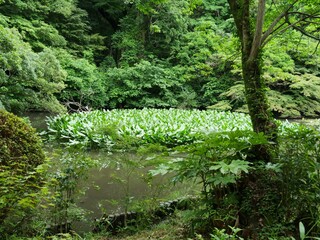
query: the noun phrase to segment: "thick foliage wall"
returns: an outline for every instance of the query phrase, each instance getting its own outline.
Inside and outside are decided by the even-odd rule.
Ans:
[[[64,89],[69,101],[73,101],[73,89],[83,90],[82,86],[78,87],[78,82],[70,79],[80,78],[87,82],[88,74],[92,74],[97,68],[92,59],[94,55],[99,53],[106,48],[102,45],[103,39],[98,35],[90,35],[86,12],[78,7],[78,1],[53,1],[45,2],[37,0],[29,0],[27,1],[6,1],[0,4],[0,36],[1,40],[0,55],[0,100],[7,110],[14,112],[33,110],[40,111],[61,112],[65,111],[65,107],[60,103],[65,101],[64,96],[60,97],[60,93]],[[78,92],[77,100],[82,98],[86,103],[90,103],[92,94],[86,94],[82,95]],[[75,60],[79,60],[80,65],[84,65],[83,71],[74,71]],[[90,86],[86,83],[84,92],[91,92]],[[71,64],[64,64],[71,59]]]
[[[45,157],[41,147],[41,141],[35,132],[36,131],[20,118],[3,110],[0,110],[0,232],[6,230],[1,228],[5,226],[4,223],[9,216],[11,217],[19,210],[33,207],[37,200],[34,195],[39,189],[43,180],[40,173],[37,169],[44,161]]]
[[[124,68],[117,68],[109,69],[105,76],[105,85],[107,88],[107,95],[109,99],[108,103],[110,108],[136,108],[151,107],[166,108],[182,106],[184,104],[188,106],[187,97],[183,95],[184,91],[188,91],[186,87],[184,86],[185,82],[179,78],[179,70],[167,68],[164,64],[153,64],[147,61],[142,61],[138,64],[133,65],[135,66]]]
[[[247,111],[243,90],[240,59],[239,43],[234,36],[235,28],[227,1],[221,0],[167,0],[135,1],[111,0],[72,0],[50,1],[29,0],[25,1],[3,1],[0,5],[0,36],[1,40],[0,55],[0,100],[7,110],[16,112],[30,110],[58,112],[64,111],[66,106],[74,110],[86,108],[107,109],[118,107],[193,107],[203,109],[209,107],[221,110]],[[294,30],[278,36],[266,46],[264,53],[264,77],[267,82],[269,100],[273,112],[280,117],[315,117],[320,114],[319,103],[319,50],[317,42],[303,37]]]

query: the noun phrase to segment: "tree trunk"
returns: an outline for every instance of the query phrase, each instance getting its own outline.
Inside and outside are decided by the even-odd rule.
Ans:
[[[277,141],[277,127],[272,116],[267,100],[265,86],[264,81],[261,76],[261,68],[260,70],[261,60],[260,55],[252,61],[248,60],[248,56],[243,52],[242,63],[242,69],[243,77],[245,88],[245,94],[251,120],[253,126],[253,130],[258,133],[263,132],[269,141],[276,143]],[[274,148],[272,145],[261,145],[254,149],[254,155],[255,160],[262,160],[268,162],[272,160],[272,155]]]
[[[258,8],[256,12],[255,29],[252,24],[252,14],[249,9],[252,5],[252,0],[244,0],[240,1],[236,0],[228,0],[231,11],[234,18],[238,36],[241,42],[242,50],[241,48],[242,56],[242,72],[245,89],[245,95],[254,131],[258,133],[263,132],[270,141],[276,142],[277,134],[277,127],[274,121],[270,110],[268,104],[265,91],[265,84],[261,74],[261,64],[262,66],[261,53],[262,46],[261,44],[263,32],[263,27],[265,11],[265,0],[259,0]],[[262,145],[254,149],[252,161],[258,160],[262,160],[266,162],[270,161],[272,157],[271,145]]]

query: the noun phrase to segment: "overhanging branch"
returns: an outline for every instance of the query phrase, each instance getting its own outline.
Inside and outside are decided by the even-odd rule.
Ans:
[[[289,22],[285,22],[274,31],[274,33],[277,29],[279,31],[274,34],[270,35],[269,35],[267,39],[266,38],[262,45],[263,48],[273,37],[274,37],[278,35],[283,33],[290,28],[293,28],[294,25],[297,24],[303,20],[299,20],[295,22],[291,24],[290,24],[284,28],[280,30],[279,29],[285,24]]]
[[[288,12],[287,15],[291,15],[294,14],[306,16],[306,17],[314,19],[320,18],[320,16],[318,16],[316,15],[320,13],[320,11],[318,11],[312,14],[310,14],[302,12],[294,11],[290,11],[292,12]]]
[[[314,52],[312,53],[315,54],[316,53],[318,48],[320,44],[320,41],[318,41],[317,45]]]
[[[312,34],[307,32],[307,31],[300,27],[293,25],[292,24],[292,28],[306,36],[318,41],[320,41],[320,37],[312,35]]]

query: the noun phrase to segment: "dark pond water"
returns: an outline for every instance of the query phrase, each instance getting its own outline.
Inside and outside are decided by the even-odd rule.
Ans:
[[[42,131],[47,129],[46,121],[47,117],[53,116],[55,115],[47,112],[26,112],[26,113],[19,115],[22,117],[27,117],[30,121],[32,126],[37,129],[37,131],[41,132]]]
[[[131,162],[145,162],[147,156],[142,157],[133,153],[115,153],[111,155],[101,152],[92,152],[91,156],[99,161],[105,167],[99,168],[91,169],[89,173],[89,178],[86,184],[88,188],[84,196],[79,201],[79,206],[90,211],[89,218],[91,219],[101,217],[103,213],[109,214],[120,213],[126,211],[137,211],[142,207],[146,208],[147,206],[151,207],[157,204],[161,201],[171,200],[176,198],[194,194],[200,189],[195,183],[181,184],[172,184],[172,176],[165,175],[163,176],[159,175],[151,178],[148,172],[152,167],[132,166]],[[81,224],[81,230],[87,229],[90,226]]]

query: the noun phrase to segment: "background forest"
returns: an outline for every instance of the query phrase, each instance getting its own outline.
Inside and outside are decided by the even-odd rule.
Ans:
[[[62,112],[68,110],[130,108],[142,108],[147,107],[166,108],[170,107],[229,110],[247,112],[241,79],[241,58],[239,41],[235,36],[235,29],[227,1],[221,0],[60,0],[31,0],[25,1],[15,0],[13,1],[1,1],[0,8],[0,105],[11,112],[39,111]],[[318,42],[304,36],[293,30],[289,30],[285,33],[277,36],[264,48],[264,77],[267,82],[267,92],[272,110],[277,117],[317,117],[320,113],[320,62]]]

